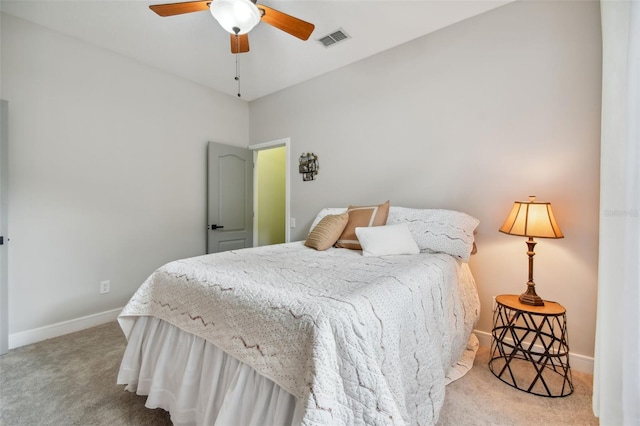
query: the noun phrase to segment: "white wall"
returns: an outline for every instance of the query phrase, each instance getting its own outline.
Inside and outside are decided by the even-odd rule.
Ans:
[[[124,306],[135,290],[152,271],[167,261],[205,253],[206,231],[205,205],[206,145],[209,140],[242,146],[248,146],[248,107],[246,103],[146,66],[138,62],[13,17],[2,15],[2,98],[9,101],[10,188],[9,203],[9,333],[13,334]],[[101,280],[111,280],[111,292],[105,296],[98,293]]]
[[[571,352],[593,357],[597,279],[601,51],[599,2],[520,2],[512,3],[336,71],[250,103],[250,136],[252,142],[291,137],[292,157],[292,215],[299,225],[292,233],[292,240],[304,239],[313,218],[322,207],[390,201],[393,205],[457,209],[481,219],[477,237],[479,253],[470,261],[479,289],[483,311],[477,329],[490,332],[492,295],[524,292],[527,278],[526,240],[497,232],[513,202],[536,194],[541,201],[551,201],[566,239],[537,241],[534,276],[540,296],[560,302],[567,308]],[[302,182],[294,161],[302,152],[317,152],[321,165],[317,181]]]

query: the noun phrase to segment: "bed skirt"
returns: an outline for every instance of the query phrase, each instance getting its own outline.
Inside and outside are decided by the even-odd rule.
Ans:
[[[148,395],[145,406],[149,408],[161,408],[170,412],[173,425],[299,425],[302,417],[302,406],[296,411],[298,405],[295,397],[270,380],[258,374],[254,369],[230,356],[206,340],[185,332],[166,322],[153,317],[137,317],[131,332],[118,375],[117,383],[127,385],[126,390],[142,395]]]
[[[126,385],[126,390],[148,396],[145,406],[152,409],[161,408],[169,412],[174,425],[212,425],[219,426],[254,425],[259,426],[268,425],[299,426],[303,415],[303,404],[298,404],[297,399],[271,380],[259,374],[252,368],[229,355],[208,341],[184,331],[158,318],[146,316],[125,318],[119,321],[132,321],[131,330],[117,379],[117,384]],[[478,347],[478,338],[472,333],[462,358],[451,367],[446,377],[447,384],[463,376],[472,366]]]

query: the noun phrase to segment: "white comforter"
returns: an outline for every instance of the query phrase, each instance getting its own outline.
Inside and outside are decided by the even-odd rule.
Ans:
[[[127,337],[135,316],[154,316],[208,340],[290,392],[304,407],[303,425],[365,424],[434,424],[444,400],[446,377],[461,357],[479,313],[479,304],[474,282],[467,265],[446,254],[424,254],[404,256],[363,257],[360,252],[333,248],[320,253],[297,242],[286,244],[226,252],[171,262],[154,272],[136,292],[121,314],[120,321]]]

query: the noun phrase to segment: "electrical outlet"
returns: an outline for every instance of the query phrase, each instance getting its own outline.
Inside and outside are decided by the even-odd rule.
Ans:
[[[290,226],[291,228],[295,228],[296,226],[296,218],[291,217],[290,220]]]
[[[495,312],[497,309],[496,296],[493,296],[492,309]]]
[[[100,294],[106,294],[110,292],[110,281],[108,280],[104,280],[106,281],[101,281],[100,284],[99,290]]]

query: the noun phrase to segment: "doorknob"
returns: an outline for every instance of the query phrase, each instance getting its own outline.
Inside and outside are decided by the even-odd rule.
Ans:
[[[213,230],[224,228],[224,226],[219,226],[215,224],[214,224],[210,226],[210,229]]]

